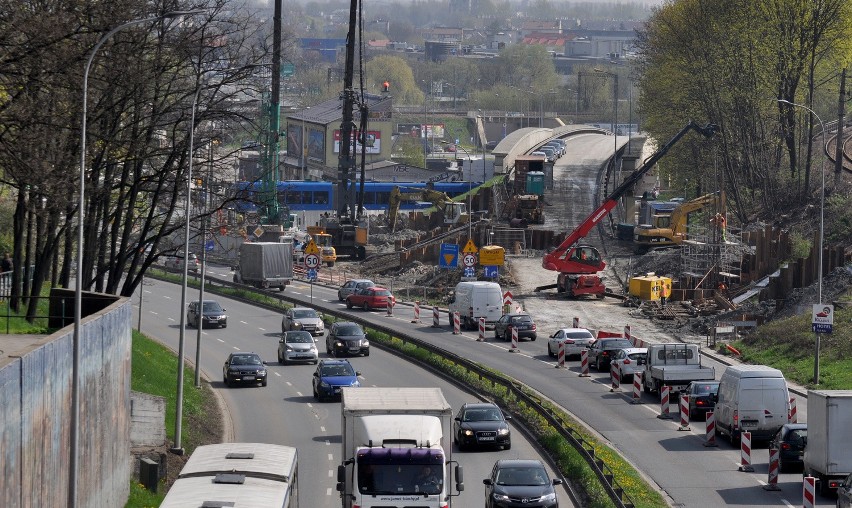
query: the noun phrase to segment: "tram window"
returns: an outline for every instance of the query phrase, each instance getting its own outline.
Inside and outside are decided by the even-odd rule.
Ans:
[[[313,193],[314,195],[314,204],[327,204],[328,202],[328,196],[327,192],[319,191]]]
[[[299,191],[289,190],[284,194],[286,203],[290,205],[294,205],[301,204],[301,192]]]
[[[375,204],[382,205],[386,205],[390,202],[389,201],[390,192],[377,192],[376,195],[376,199]]]

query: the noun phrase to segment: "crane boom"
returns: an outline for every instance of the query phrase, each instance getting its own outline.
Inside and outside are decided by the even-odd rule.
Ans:
[[[691,120],[687,125],[678,132],[672,139],[644,161],[642,165],[627,178],[576,228],[565,239],[555,250],[545,255],[542,261],[542,267],[549,270],[570,273],[595,273],[605,268],[605,263],[601,259],[597,264],[587,263],[578,263],[567,259],[570,249],[589,233],[601,220],[607,216],[616,205],[618,199],[647,173],[669,150],[676,143],[691,130],[696,130],[708,138],[713,136],[719,128],[713,124],[708,124],[702,127]]]

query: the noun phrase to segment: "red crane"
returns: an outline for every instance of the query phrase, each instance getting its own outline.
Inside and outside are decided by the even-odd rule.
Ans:
[[[606,289],[597,273],[603,270],[606,265],[597,249],[590,245],[579,243],[601,220],[607,216],[616,205],[619,198],[627,191],[665,155],[673,145],[679,141],[685,134],[694,129],[709,138],[713,136],[719,128],[711,123],[702,127],[691,121],[672,138],[672,139],[653,154],[603,201],[578,227],[574,229],[556,249],[543,257],[542,268],[559,272],[556,287],[558,293],[568,292],[574,297],[590,293],[602,299]]]

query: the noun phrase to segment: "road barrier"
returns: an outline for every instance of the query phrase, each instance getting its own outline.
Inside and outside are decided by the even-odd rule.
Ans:
[[[680,425],[678,429],[680,431],[690,431],[689,422],[689,395],[682,394],[679,399],[680,417]]]
[[[661,408],[661,412],[658,418],[665,419],[672,419],[669,413],[670,409],[670,393],[671,387],[667,385],[660,386]]]
[[[751,432],[741,432],[741,464],[738,469],[743,472],[754,472],[751,460],[751,448],[752,450],[751,436]]]
[[[814,508],[815,504],[815,478],[811,476],[803,477],[803,493],[802,495],[803,499],[802,504],[803,508]]]
[[[641,403],[641,391],[643,372],[637,372],[633,374],[633,384],[632,399],[632,403],[637,404]]]
[[[479,330],[478,341],[484,341],[485,339],[485,319],[484,317],[480,317],[478,321],[478,325]]]
[[[511,352],[516,352],[518,349],[518,331],[516,327],[511,327],[511,337],[512,345],[510,351]]]
[[[777,484],[778,480],[780,452],[777,448],[769,448],[769,462],[768,479],[767,484],[762,487],[766,490],[775,491],[780,490]]]
[[[585,350],[581,350],[581,355],[580,372],[579,377],[590,377],[589,370],[588,352],[584,349]]]
[[[558,358],[557,363],[557,368],[565,368],[565,345],[564,341],[559,341],[557,357]]]
[[[636,346],[634,340],[631,335],[631,329],[630,325],[625,325],[624,328],[624,337],[629,340],[630,340],[634,347]]]
[[[420,323],[420,301],[418,300],[414,302],[414,319],[410,322],[413,323]]]
[[[620,381],[619,377],[617,364],[614,362],[610,362],[610,369],[611,385],[610,392],[614,392],[620,388]]]
[[[704,444],[705,447],[717,447],[715,436],[716,435],[715,416],[713,411],[707,411],[706,414],[706,438]]]
[[[790,407],[788,417],[788,423],[797,423],[797,417],[796,398],[791,396],[790,401]]]
[[[460,328],[460,317],[459,312],[453,312],[453,334],[457,335],[461,333]]]
[[[440,325],[440,312],[438,307],[437,306],[433,306],[433,322],[432,327],[437,329]]]
[[[572,327],[574,328],[578,328],[579,326],[579,319],[578,317],[574,317],[572,323]]]
[[[393,302],[390,300],[388,300],[387,303],[387,316],[393,316]]]

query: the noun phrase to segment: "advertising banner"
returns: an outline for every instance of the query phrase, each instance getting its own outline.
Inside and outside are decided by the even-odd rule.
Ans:
[[[365,144],[367,154],[379,154],[381,151],[381,131],[367,131]],[[361,137],[357,131],[353,131],[353,138],[358,140],[354,148],[353,155],[360,154],[362,149],[361,144]],[[334,137],[334,153],[340,153],[340,130],[335,130],[333,135]]]

